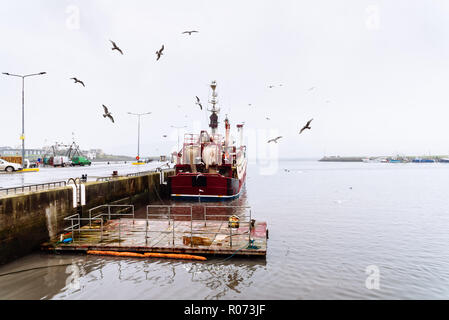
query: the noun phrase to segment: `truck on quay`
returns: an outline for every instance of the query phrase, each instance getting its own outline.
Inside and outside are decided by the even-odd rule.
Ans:
[[[53,158],[52,165],[55,167],[61,166],[60,167],[72,166],[72,161],[69,157],[65,156],[54,156],[51,158]]]
[[[83,166],[87,165],[89,166],[91,165],[91,161],[85,157],[83,156],[75,156],[71,158],[72,162],[72,165],[75,166]]]

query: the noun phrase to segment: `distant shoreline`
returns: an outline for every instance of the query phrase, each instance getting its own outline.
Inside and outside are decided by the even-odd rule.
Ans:
[[[395,160],[399,160],[412,161],[417,158],[424,159],[440,160],[440,159],[449,157],[446,155],[428,155],[426,156],[367,156],[363,157],[357,156],[342,156],[344,157],[336,156],[325,156],[318,160],[322,162],[363,162],[364,159],[373,160],[378,159]]]

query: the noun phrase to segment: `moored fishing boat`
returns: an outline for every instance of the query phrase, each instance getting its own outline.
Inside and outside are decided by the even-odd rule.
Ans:
[[[243,124],[238,124],[237,129],[240,135],[240,143],[238,147],[230,142],[230,134],[231,124],[226,116],[225,122],[225,137],[218,133],[218,115],[220,110],[217,106],[216,82],[214,80],[211,85],[212,90],[211,109],[210,123],[211,133],[203,130],[198,134],[185,134],[182,149],[178,151],[176,156],[175,175],[168,177],[168,185],[171,198],[177,200],[192,200],[209,201],[230,200],[238,197],[245,183],[247,162],[246,153],[246,147],[243,141]]]

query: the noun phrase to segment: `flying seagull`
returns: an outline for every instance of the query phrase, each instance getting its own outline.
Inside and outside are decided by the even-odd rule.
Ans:
[[[162,53],[164,49],[164,45],[162,45],[161,49],[158,51],[156,51],[157,59],[155,60],[159,60],[161,55],[163,55],[163,53]]]
[[[313,119],[311,119],[311,121],[310,119],[304,127],[303,127],[299,133],[300,134],[306,129],[311,129],[310,124]]]
[[[104,112],[103,117],[106,118],[106,117],[110,118],[110,119],[114,124],[114,120],[111,113],[109,112],[107,107],[104,104],[103,106],[105,114]]]
[[[277,139],[278,141],[281,137],[282,139],[282,136],[279,136],[273,139],[268,140],[267,144],[268,143],[273,142],[277,143]]]
[[[202,110],[202,106],[200,102],[200,99],[196,96],[195,96],[197,100],[196,104],[199,105],[201,110]]]
[[[193,33],[197,33],[200,31],[193,30],[191,31],[185,31],[181,33],[184,34],[188,33],[190,35]]]
[[[116,50],[119,51],[123,56],[123,54],[122,50],[118,47],[114,41],[110,40],[110,42],[111,42],[113,46],[112,50]]]
[[[83,85],[83,87],[85,87],[84,83],[80,80],[75,77],[69,79],[75,80],[74,81],[75,83],[79,83]]]

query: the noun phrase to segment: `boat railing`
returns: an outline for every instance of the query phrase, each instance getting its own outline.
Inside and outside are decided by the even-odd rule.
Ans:
[[[199,144],[199,137],[201,137],[197,134],[185,134],[184,137],[184,144]]]

